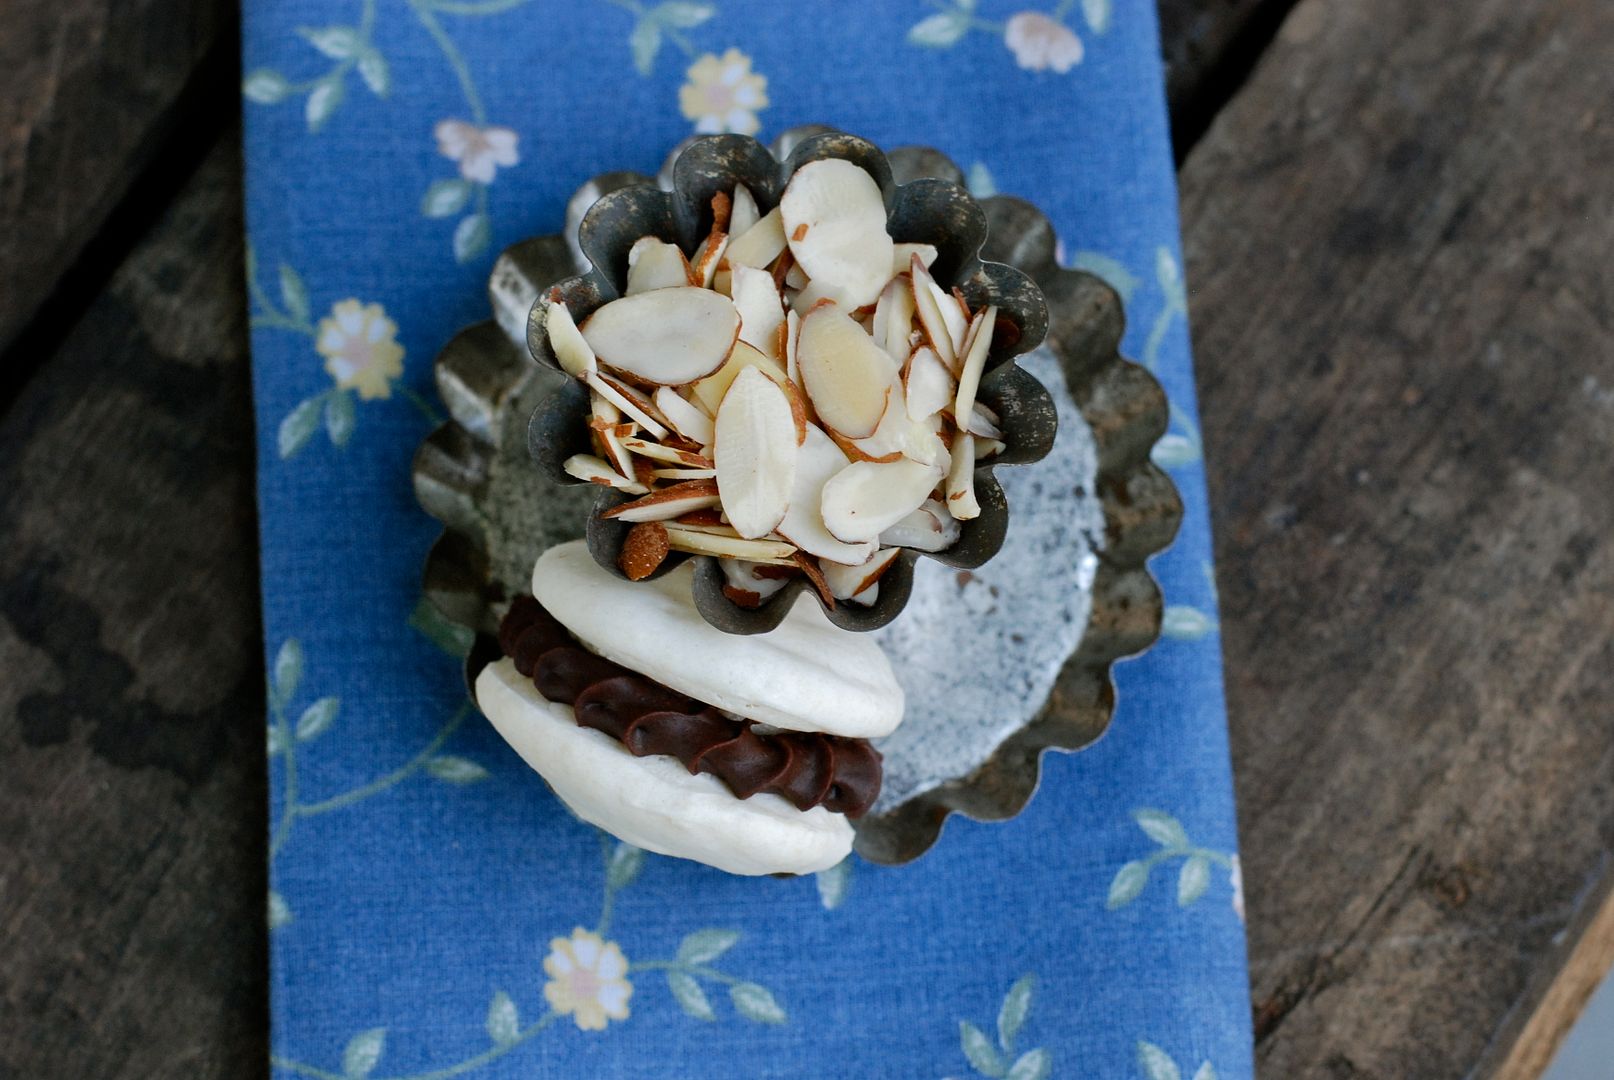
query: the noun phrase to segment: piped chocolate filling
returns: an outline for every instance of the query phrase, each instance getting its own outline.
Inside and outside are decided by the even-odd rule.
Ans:
[[[518,597],[499,627],[499,645],[522,676],[530,678],[545,700],[572,706],[578,723],[617,738],[634,756],[673,755],[692,773],[710,772],[741,799],[763,792],[779,795],[803,812],[817,805],[857,819],[873,804],[881,785],[881,756],[867,740],[793,731],[758,732],[753,721],[733,719],[718,710],[589,651],[533,597]]]

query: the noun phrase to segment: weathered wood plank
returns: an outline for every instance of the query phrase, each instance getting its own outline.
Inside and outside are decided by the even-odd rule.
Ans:
[[[208,163],[9,411],[0,432],[0,755],[6,778],[0,789],[0,1077],[248,1077],[265,1072],[265,781],[252,474],[253,449],[242,300],[238,154],[230,139]]]
[[[1561,961],[1553,937],[1585,924],[1580,912],[1606,890],[1614,832],[1614,281],[1606,254],[1614,244],[1613,10],[1596,0],[1329,3],[1303,0],[1245,87],[1190,156],[1181,177],[1214,505],[1246,875],[1260,1067],[1269,1076],[1447,1078],[1469,1075],[1517,1013],[1535,1007],[1538,974]]]
[[[232,95],[218,85],[233,83],[235,5],[227,0],[55,0],[6,5],[0,41],[0,354],[53,290],[132,185],[149,167],[172,170],[173,162],[158,157],[175,149],[164,142],[198,108],[213,116],[209,133],[222,123]],[[180,107],[194,73],[203,69],[212,86],[191,95],[191,110]],[[155,193],[167,198],[175,191],[176,177]],[[136,239],[150,221],[130,222]]]

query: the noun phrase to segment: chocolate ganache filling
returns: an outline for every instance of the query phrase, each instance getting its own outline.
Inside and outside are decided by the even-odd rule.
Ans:
[[[802,811],[819,805],[854,819],[862,815],[877,797],[881,782],[881,757],[867,740],[784,730],[759,733],[752,721],[733,719],[724,713],[583,648],[569,631],[530,595],[517,598],[499,628],[499,645],[522,676],[531,678],[540,694],[549,701],[572,706],[578,723],[617,738],[634,756],[672,755],[694,773],[711,772],[742,800],[760,792],[777,794]]]

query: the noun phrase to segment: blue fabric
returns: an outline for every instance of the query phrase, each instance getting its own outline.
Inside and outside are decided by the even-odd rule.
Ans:
[[[1209,538],[1178,256],[1174,189],[1152,6],[1041,1],[1041,21],[998,1],[818,5],[555,0],[246,0],[244,81],[265,625],[271,674],[272,998],[275,1076],[668,1077],[1249,1077],[1249,1005]],[[1108,737],[1081,755],[1047,755],[1042,788],[1026,812],[1006,824],[953,820],[929,855],[895,870],[854,861],[817,879],[745,880],[618,846],[571,818],[463,700],[456,663],[419,607],[419,568],[438,527],[412,500],[409,459],[433,421],[430,359],[456,328],[488,317],[485,276],[502,245],[561,228],[564,201],[580,181],[613,168],[651,170],[692,129],[781,129],[824,121],[886,145],[933,144],[970,167],[972,186],[1022,194],[1049,212],[1068,261],[1108,276],[1128,300],[1127,353],[1155,369],[1173,401],[1173,429],[1155,453],[1182,489],[1188,514],[1177,545],[1153,563],[1169,603],[1166,638],[1142,659],[1118,667],[1121,706]]]

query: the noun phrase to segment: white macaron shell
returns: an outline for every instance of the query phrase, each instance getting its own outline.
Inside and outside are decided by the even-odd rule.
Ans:
[[[686,565],[652,582],[634,583],[612,576],[595,563],[582,540],[551,548],[539,557],[533,573],[533,592],[539,602],[586,646],[601,655],[695,699],[746,718],[784,729],[869,739],[887,736],[903,719],[904,697],[886,655],[868,635],[843,630],[828,621],[814,598],[803,592],[779,627],[763,635],[732,635],[719,630],[703,620],[691,600],[692,566]]]
[[[734,874],[813,873],[836,865],[850,853],[855,832],[845,816],[817,807],[802,812],[778,796],[760,793],[742,801],[711,774],[692,774],[673,756],[636,757],[612,736],[577,724],[571,707],[546,701],[507,657],[483,669],[476,682],[477,703],[501,735],[579,817],[634,845],[657,853],[691,859]]]

